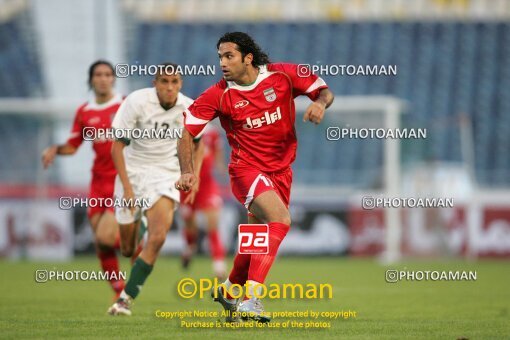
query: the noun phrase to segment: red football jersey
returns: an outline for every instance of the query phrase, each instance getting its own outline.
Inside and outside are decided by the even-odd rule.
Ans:
[[[234,82],[222,80],[205,91],[185,112],[185,128],[194,136],[198,135],[207,123],[218,116],[222,126],[226,132],[228,141],[231,147],[231,164],[245,164],[254,166],[262,171],[270,172],[277,171],[287,168],[294,160],[296,155],[297,143],[294,125],[295,121],[295,109],[294,98],[300,95],[306,95],[312,100],[317,100],[320,90],[327,87],[326,83],[319,77],[313,74],[303,76],[298,74],[298,65],[294,64],[276,63],[259,67],[259,75],[253,84],[245,86],[238,85]]]
[[[79,107],[76,113],[70,137],[66,143],[78,147],[83,143],[83,130],[87,128],[102,129],[110,129],[114,117],[124,98],[120,95],[115,95],[112,99],[105,103],[99,105],[92,100]],[[102,175],[115,174],[116,170],[111,157],[111,153],[112,141],[105,139],[95,139],[93,142],[93,149],[96,155],[92,169],[93,173]]]
[[[221,148],[221,140],[217,129],[211,125],[206,128],[204,133],[201,138],[204,143],[205,148],[204,153],[200,175],[201,182],[205,181],[214,180],[214,170],[216,154],[217,150]]]

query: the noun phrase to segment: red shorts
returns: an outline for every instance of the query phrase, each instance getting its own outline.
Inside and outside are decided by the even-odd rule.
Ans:
[[[214,179],[208,179],[202,180],[201,178],[199,190],[196,195],[193,204],[185,204],[183,203],[189,193],[180,191],[180,200],[181,208],[185,216],[195,211],[201,211],[206,210],[217,209],[221,208],[222,204],[222,200],[218,186]]]
[[[290,167],[283,170],[275,172],[264,172],[249,166],[241,166],[237,164],[233,166],[229,166],[229,171],[232,191],[237,200],[248,209],[255,198],[262,193],[273,189],[278,195],[287,208],[289,205],[293,171]]]
[[[91,183],[90,187],[89,198],[113,198],[114,194],[114,186],[116,173],[105,175],[93,174]],[[94,215],[98,213],[103,213],[106,211],[114,211],[114,207],[106,207],[98,204],[98,205],[91,207],[87,208],[87,215],[89,219]]]

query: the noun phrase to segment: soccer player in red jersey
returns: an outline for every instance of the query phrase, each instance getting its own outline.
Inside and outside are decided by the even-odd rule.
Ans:
[[[200,171],[198,192],[181,192],[181,216],[184,221],[184,235],[186,243],[186,247],[182,255],[183,268],[187,268],[193,254],[197,249],[198,229],[196,218],[196,213],[202,213],[206,220],[208,241],[211,255],[213,262],[213,271],[216,277],[223,280],[226,276],[225,253],[218,228],[219,219],[222,203],[219,187],[213,174],[215,166],[220,167],[219,173],[225,168],[223,157],[223,150],[219,133],[217,128],[212,125],[208,125],[204,131],[201,139],[204,143],[204,155]],[[189,202],[194,194],[194,203]]]
[[[280,244],[290,228],[289,200],[292,178],[291,165],[296,156],[297,142],[295,128],[295,109],[294,98],[300,95],[307,95],[312,101],[304,113],[304,120],[319,124],[323,118],[326,108],[332,103],[334,96],[322,79],[297,65],[285,63],[270,63],[269,58],[247,33],[233,32],[222,35],[217,44],[218,54],[224,78],[206,90],[185,112],[185,129],[178,150],[182,175],[176,185],[178,189],[186,191],[191,189],[197,180],[193,172],[192,153],[192,140],[209,122],[218,116],[232,149],[229,170],[233,194],[248,209],[249,223],[264,223],[269,225],[269,254],[237,254],[229,277],[224,283],[228,290],[238,288],[232,284],[247,285],[247,298],[237,307],[237,300],[227,294],[219,286],[215,300],[221,303],[228,312],[238,311],[262,323],[271,320],[265,315],[261,301],[254,296],[261,296],[261,287],[256,284],[263,284],[276,256]],[[226,321],[235,321],[235,317],[229,317]]]
[[[42,160],[44,168],[50,167],[57,155],[74,155],[83,141],[83,130],[88,129],[110,129],[113,118],[122,102],[123,98],[120,94],[115,94],[113,88],[115,80],[114,68],[108,61],[98,60],[89,67],[89,87],[94,91],[94,99],[87,102],[80,106],[76,113],[70,137],[65,144],[51,146],[44,150]],[[117,274],[108,276],[113,278],[110,283],[117,296],[124,289],[124,280],[112,280],[119,275],[119,266],[115,249],[115,245],[118,237],[119,229],[113,213],[113,207],[97,206],[87,208],[87,214],[95,236],[96,252],[104,272]],[[93,149],[96,154],[92,169],[92,180],[90,186],[89,198],[112,198],[113,194],[116,171],[111,156],[112,141],[95,139],[93,143]]]

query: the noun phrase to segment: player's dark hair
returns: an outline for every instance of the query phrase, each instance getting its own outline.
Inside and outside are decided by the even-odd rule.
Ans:
[[[109,62],[105,60],[96,60],[89,68],[89,70],[88,75],[89,73],[88,84],[91,89],[92,87],[92,80],[96,67],[100,65],[104,65],[108,66],[111,70],[113,75],[115,75],[115,71],[113,65]]]
[[[179,65],[175,63],[171,62],[164,62],[158,64],[158,71],[155,75],[155,79],[158,79],[159,76],[163,74],[168,75],[172,74],[176,74],[180,75]]]
[[[241,52],[243,60],[246,55],[250,53],[253,55],[252,66],[257,67],[270,63],[269,57],[249,35],[243,32],[226,32],[218,41],[216,46],[219,50],[219,44],[229,42],[237,44],[237,49]]]

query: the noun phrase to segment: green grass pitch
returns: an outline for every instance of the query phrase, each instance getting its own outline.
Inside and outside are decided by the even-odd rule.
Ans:
[[[333,298],[318,300],[292,299],[264,301],[266,311],[356,311],[356,318],[329,320],[323,318],[318,321],[330,322],[330,329],[314,329],[294,328],[280,329],[258,328],[227,329],[223,328],[193,329],[181,327],[180,320],[156,318],[155,311],[220,311],[219,305],[208,298],[182,299],[176,292],[177,281],[184,277],[207,278],[211,272],[209,258],[196,258],[188,272],[182,272],[177,257],[164,257],[160,259],[135,304],[132,317],[112,317],[105,314],[113,295],[105,282],[65,281],[35,283],[35,269],[76,270],[98,270],[98,263],[95,257],[82,257],[66,263],[0,262],[1,276],[1,338],[133,338],[154,339],[158,338],[235,339],[277,339],[281,338],[304,339],[495,339],[510,338],[510,273],[508,262],[499,260],[468,262],[454,260],[436,261],[412,261],[389,267],[382,266],[373,260],[326,257],[284,257],[277,259],[267,283],[330,283],[333,287]],[[385,283],[385,271],[389,268],[412,270],[477,270],[477,281],[449,282],[422,281]],[[281,323],[290,320],[305,322],[310,319],[280,318],[273,321]],[[129,263],[123,260],[121,268],[129,271]],[[216,321],[209,318],[194,318],[195,321]]]

